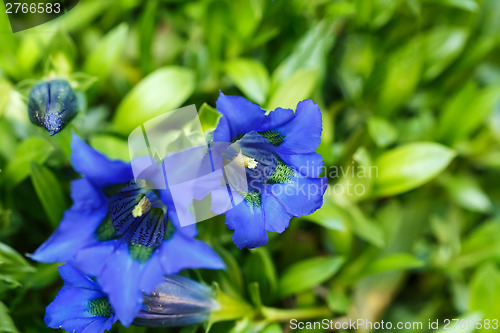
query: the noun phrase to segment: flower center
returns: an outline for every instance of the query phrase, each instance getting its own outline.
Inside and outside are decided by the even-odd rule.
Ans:
[[[151,208],[151,202],[148,198],[147,196],[144,196],[134,208],[132,211],[132,214],[134,218],[140,217]]]
[[[167,221],[166,220],[166,207],[159,199],[155,192],[146,188],[138,186],[133,180],[129,184],[110,197],[108,209],[110,220],[106,228],[100,227],[102,236],[105,232],[110,235],[109,231],[113,231],[113,238],[117,238],[129,244],[141,245],[143,247],[157,248],[164,239]]]
[[[254,169],[257,167],[258,163],[255,159],[244,155],[241,153],[240,153],[232,160],[234,160],[236,164],[242,167],[246,167],[250,169]]]

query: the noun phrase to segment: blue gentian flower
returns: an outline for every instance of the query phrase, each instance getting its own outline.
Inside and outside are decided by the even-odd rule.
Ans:
[[[322,116],[319,107],[309,99],[298,103],[296,110],[278,108],[268,113],[262,108],[239,96],[227,96],[221,93],[215,106],[222,115],[213,134],[213,142],[230,142],[239,146],[241,154],[236,157],[236,161],[246,168],[248,191],[239,193],[245,200],[226,213],[225,221],[227,226],[234,230],[233,241],[240,248],[255,248],[268,242],[267,231],[282,233],[287,227],[292,216],[304,216],[310,214],[322,206],[323,196],[327,186],[327,180],[323,177],[319,178],[323,162],[321,155],[314,152],[320,143],[322,128]]]
[[[33,124],[44,128],[53,136],[63,129],[76,115],[78,110],[77,98],[71,86],[66,80],[59,79],[48,81],[41,81],[34,85],[30,92],[28,107],[28,112],[30,120]]]
[[[91,333],[96,333],[103,332],[110,329],[113,324],[117,319],[106,295],[95,281],[82,273],[70,265],[59,266],[59,273],[64,281],[64,285],[61,289],[53,302],[46,307],[45,322],[48,327],[57,329],[62,328],[67,331],[82,333],[86,332]]]
[[[142,307],[143,293],[150,293],[156,285],[162,281],[165,275],[175,274],[183,269],[192,268],[223,269],[224,264],[217,254],[204,242],[194,239],[197,233],[194,226],[180,227],[168,190],[154,191],[141,184],[136,183],[129,163],[109,159],[89,146],[76,135],[73,135],[71,146],[72,150],[71,161],[74,169],[85,177],[72,181],[71,188],[73,206],[65,212],[59,227],[50,238],[35,251],[31,258],[41,262],[70,262],[86,274],[94,276],[108,297],[118,319],[126,326],[132,323],[135,316]]]
[[[197,324],[205,322],[209,317],[211,313],[219,308],[219,304],[215,301],[212,289],[197,282],[181,276],[174,275],[166,277],[164,281],[157,286],[152,293],[148,295],[144,295],[144,307],[135,319],[134,324],[141,326],[159,327],[182,326]]]

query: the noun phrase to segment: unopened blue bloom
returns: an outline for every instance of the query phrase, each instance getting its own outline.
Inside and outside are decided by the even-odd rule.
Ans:
[[[240,248],[246,247],[253,248],[268,243],[267,231],[282,233],[288,225],[292,216],[304,216],[310,214],[322,206],[323,197],[327,184],[326,178],[319,177],[323,163],[321,155],[314,152],[320,143],[322,128],[322,116],[319,107],[309,99],[298,103],[296,111],[279,108],[267,114],[262,108],[239,96],[227,96],[221,93],[217,101],[217,110],[223,115],[213,134],[213,142],[232,142],[239,146],[241,152],[236,161],[246,167],[248,191],[238,194],[243,197],[244,201],[226,213],[226,224],[230,229],[234,229],[233,241]]]
[[[36,125],[44,128],[53,136],[63,129],[76,115],[78,110],[77,98],[71,86],[66,80],[59,79],[48,81],[42,81],[34,85],[30,92],[29,99],[28,112],[31,122]]]
[[[73,134],[71,159],[74,169],[85,177],[72,181],[72,190],[73,206],[66,211],[59,227],[49,239],[32,255],[33,259],[42,262],[70,262],[88,275],[94,276],[106,294],[119,320],[125,325],[131,324],[135,316],[142,307],[143,293],[150,293],[156,285],[162,281],[164,276],[177,273],[183,269],[196,268],[221,269],[225,266],[216,253],[206,243],[194,239],[197,230],[192,226],[180,228],[176,213],[167,190],[156,192],[134,181],[130,164],[119,161],[112,161],[89,146],[77,136]]]
[[[48,327],[55,328],[62,328],[67,331],[72,332],[85,333],[96,333],[103,332],[110,329],[113,324],[117,319],[106,295],[96,282],[70,265],[59,266],[59,273],[64,281],[64,285],[52,303],[46,308],[45,321]]]
[[[148,295],[144,295],[144,307],[135,319],[134,324],[142,326],[158,327],[183,326],[197,324],[205,322],[209,317],[212,311],[216,310],[219,306],[213,297],[212,289],[197,282],[181,276],[174,275],[166,277],[164,281],[157,286],[152,293]]]

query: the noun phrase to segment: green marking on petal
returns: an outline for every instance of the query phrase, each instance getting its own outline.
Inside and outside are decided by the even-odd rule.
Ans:
[[[146,262],[151,256],[156,248],[157,247],[149,247],[134,243],[132,243],[128,245],[129,252],[132,259],[136,260],[142,263]]]
[[[278,157],[277,161],[277,165],[275,169],[271,175],[267,180],[266,182],[269,184],[279,184],[288,183],[292,182],[292,178],[295,177],[295,172],[293,169],[280,159]]]
[[[260,207],[261,203],[261,198],[259,193],[255,192],[239,192],[243,197],[249,207],[253,209],[253,208]]]
[[[113,316],[114,312],[109,302],[107,297],[99,297],[88,302],[87,305],[88,310],[87,311],[90,315],[98,317],[108,317]]]
[[[111,219],[108,215],[99,226],[96,231],[96,238],[100,241],[105,241],[115,239],[117,238],[117,235]]]
[[[261,136],[265,138],[272,144],[276,146],[278,146],[284,141],[285,137],[285,136],[280,134],[277,130],[266,130],[268,131],[264,131],[258,132]]]

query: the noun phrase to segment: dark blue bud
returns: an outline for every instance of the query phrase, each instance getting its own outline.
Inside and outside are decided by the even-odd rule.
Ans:
[[[60,131],[76,116],[78,108],[76,95],[68,82],[61,79],[56,79],[49,81],[41,81],[34,85],[30,92],[28,110],[30,120],[33,124],[45,128],[52,136]]]
[[[136,325],[154,327],[160,327],[183,326],[201,323],[207,320],[211,312],[218,309],[218,304],[213,297],[212,289],[204,285],[181,276],[170,276],[165,278],[165,281],[158,285],[152,293],[144,296],[144,308],[136,317],[134,323]]]

